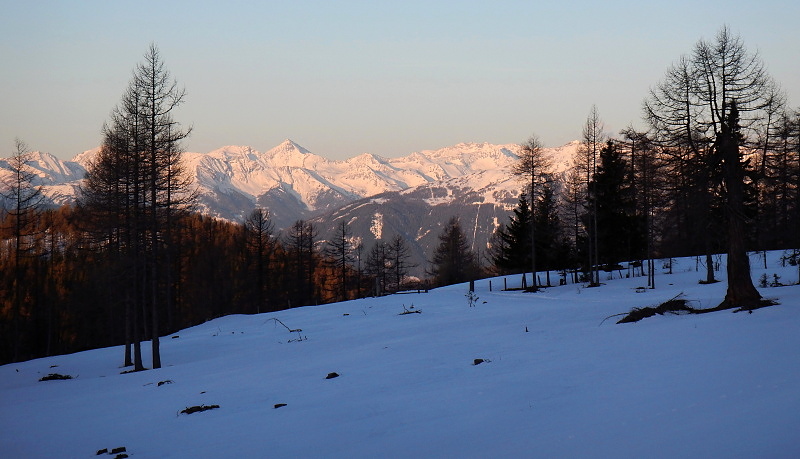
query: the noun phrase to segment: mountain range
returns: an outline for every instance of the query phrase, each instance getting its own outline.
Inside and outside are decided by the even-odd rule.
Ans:
[[[475,250],[480,253],[486,248],[490,236],[497,226],[506,222],[511,209],[516,205],[523,183],[510,172],[522,147],[515,144],[463,143],[436,150],[426,150],[393,159],[367,153],[341,161],[330,160],[314,154],[289,139],[268,151],[260,152],[248,146],[228,146],[206,153],[187,152],[183,154],[184,167],[191,176],[198,195],[197,210],[205,215],[241,223],[255,207],[267,209],[277,230],[285,229],[301,218],[315,223],[320,240],[325,240],[343,219],[350,225],[354,243],[362,243],[368,250],[377,239],[388,240],[399,234],[409,242],[416,274],[421,275],[443,225],[453,216],[458,217]],[[74,203],[89,163],[100,149],[93,149],[79,154],[70,161],[63,161],[48,153],[32,152],[30,164],[37,176],[34,185],[40,186],[49,203],[54,206]],[[568,169],[580,143],[575,141],[560,147],[544,149],[550,158],[557,173]],[[0,174],[9,167],[7,161],[0,159]]]

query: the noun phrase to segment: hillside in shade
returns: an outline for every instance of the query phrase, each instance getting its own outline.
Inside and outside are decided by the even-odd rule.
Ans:
[[[716,306],[724,295],[725,283],[700,285],[695,259],[676,259],[670,276],[664,260],[657,264],[656,290],[640,289],[646,279],[617,272],[604,274],[602,287],[588,288],[580,284],[549,288],[535,294],[499,290],[501,277],[477,282],[475,307],[468,306],[466,285],[456,285],[419,294],[366,299],[259,315],[223,317],[161,339],[164,368],[122,375],[122,346],[0,366],[0,449],[5,457],[114,457],[96,451],[124,447],[129,457],[466,457],[705,458],[798,457],[800,358],[800,285],[760,288],[762,294],[781,303],[746,314],[727,311],[698,315],[662,315],[631,324],[614,323],[633,307],[654,306],[679,295],[696,308]],[[783,266],[780,252],[771,253],[765,269],[759,255],[753,255],[753,279],[780,277],[782,283],[797,283],[797,266]],[[189,407],[216,407],[204,412],[181,413]],[[39,381],[52,373],[72,379]],[[506,280],[511,288],[521,280],[516,276]]]

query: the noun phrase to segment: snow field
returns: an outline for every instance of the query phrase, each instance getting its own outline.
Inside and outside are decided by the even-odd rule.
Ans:
[[[450,286],[421,294],[399,295],[248,316],[225,316],[161,339],[163,369],[120,375],[121,346],[0,366],[0,457],[93,457],[98,449],[125,446],[130,457],[462,457],[800,457],[800,357],[800,286],[759,289],[765,297],[777,298],[782,304],[745,314],[727,311],[695,316],[658,316],[633,324],[614,324],[620,317],[605,318],[637,307],[657,305],[681,292],[697,307],[713,307],[723,298],[726,284],[699,285],[694,259],[679,259],[673,275],[657,274],[655,290],[635,293],[647,278],[605,280],[605,286],[591,289],[572,284],[532,294],[498,291],[503,279],[493,280],[494,292],[488,292],[488,279],[476,282],[477,307],[468,307],[465,285]],[[766,271],[753,255],[753,278],[777,273],[786,284],[797,280],[797,267],[781,267],[775,252]],[[178,414],[184,407],[218,404],[221,408],[191,415]],[[40,377],[55,372],[74,376],[72,380],[39,382]],[[508,276],[509,287],[519,285],[519,276]],[[412,305],[422,313],[399,315]],[[290,333],[272,317],[301,332]],[[149,364],[149,346],[144,344],[145,364]],[[338,372],[339,378],[324,379],[329,372]]]

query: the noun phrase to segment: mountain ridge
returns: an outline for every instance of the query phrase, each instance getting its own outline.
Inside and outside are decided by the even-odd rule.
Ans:
[[[298,219],[311,220],[318,226],[320,239],[326,239],[342,219],[353,226],[353,233],[361,237],[365,244],[400,234],[412,243],[418,265],[425,264],[425,256],[437,241],[438,229],[452,216],[460,217],[476,250],[484,249],[496,227],[504,222],[519,198],[523,183],[511,174],[511,167],[522,149],[521,145],[465,142],[434,150],[423,150],[391,159],[367,152],[344,160],[331,160],[313,153],[291,140],[287,139],[264,153],[246,145],[227,145],[206,153],[187,152],[183,154],[184,169],[191,176],[198,196],[197,212],[235,222],[241,222],[257,207],[268,209],[277,230],[288,228]],[[37,176],[34,185],[40,186],[52,206],[74,203],[85,173],[100,148],[78,153],[71,161],[63,161],[48,153],[34,151],[30,164]],[[571,142],[562,146],[543,150],[551,158],[556,174],[567,170],[580,143]],[[8,165],[0,159],[0,174]]]

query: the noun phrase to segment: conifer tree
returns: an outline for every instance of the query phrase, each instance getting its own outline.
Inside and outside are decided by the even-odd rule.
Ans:
[[[642,252],[644,244],[644,221],[636,215],[635,204],[627,164],[615,142],[609,140],[600,152],[600,163],[590,186],[591,199],[597,201],[590,211],[590,217],[598,222],[598,235],[599,263],[605,265],[632,260]]]
[[[150,336],[153,368],[161,368],[160,344],[161,312],[167,307],[171,296],[168,263],[172,224],[178,212],[190,205],[195,197],[189,190],[190,181],[182,167],[180,142],[189,135],[190,130],[183,130],[173,118],[173,111],[184,102],[185,93],[171,77],[155,45],[151,45],[142,62],[136,66],[130,83],[120,103],[112,112],[111,121],[104,126],[104,140],[102,150],[90,166],[79,200],[82,207],[88,210],[87,216],[95,213],[103,218],[93,218],[115,247],[124,248],[131,269],[124,271],[131,277],[133,288],[125,302],[132,308],[126,314],[134,318],[130,324],[138,354],[139,332]],[[136,370],[144,369],[139,354],[133,361]],[[131,364],[126,345],[125,365]],[[149,312],[150,318],[144,317],[144,309]]]
[[[353,246],[351,240],[351,231],[346,221],[342,220],[337,226],[334,234],[331,240],[327,241],[324,253],[328,259],[330,265],[334,271],[336,279],[334,283],[336,295],[335,298],[339,301],[344,301],[348,299],[349,272],[352,264],[355,260],[353,253]]]
[[[387,292],[390,282],[390,249],[389,244],[382,240],[377,240],[371,249],[367,257],[365,270],[367,275],[371,277],[374,283],[373,292],[374,296],[380,296]]]
[[[698,166],[700,182],[704,191],[718,189],[723,193],[726,213],[728,260],[728,292],[720,307],[756,307],[760,302],[760,296],[754,287],[749,272],[749,263],[746,252],[744,223],[745,177],[740,147],[756,144],[759,129],[768,124],[763,122],[768,111],[774,109],[775,85],[758,55],[747,51],[742,41],[725,26],[719,30],[713,41],[699,40],[690,57],[682,57],[678,64],[669,69],[664,80],[654,88],[645,103],[645,114],[657,141],[668,150],[687,150]],[[708,235],[710,231],[704,230],[700,235]]]
[[[270,310],[269,303],[269,291],[274,252],[276,243],[273,236],[274,225],[270,218],[269,211],[258,208],[253,210],[244,223],[243,227],[246,251],[248,258],[254,269],[253,274],[255,293],[256,314]]]
[[[605,136],[604,131],[604,125],[599,116],[597,107],[593,105],[582,131],[583,140],[579,152],[583,159],[581,166],[586,179],[585,183],[586,197],[585,203],[589,218],[585,223],[587,245],[586,250],[588,261],[588,271],[590,279],[590,285],[599,285],[599,273],[598,269],[599,259],[599,248],[597,212],[596,206],[599,201],[592,199],[589,187],[597,170],[599,155]]]
[[[530,137],[521,150],[518,161],[514,165],[512,169],[513,174],[519,177],[525,181],[525,186],[531,199],[531,204],[530,208],[533,216],[535,207],[533,204],[537,198],[539,186],[548,180],[551,166],[549,158],[545,156],[540,140],[535,135]],[[530,268],[533,280],[530,290],[535,292],[538,288],[536,277],[537,270],[536,249],[536,240],[535,225],[529,225],[529,256]]]
[[[492,255],[492,263],[501,274],[512,274],[523,273],[530,265],[530,237],[531,211],[527,195],[522,193],[517,204],[509,218],[509,222],[499,227],[496,233],[499,244]]]
[[[429,273],[433,278],[436,285],[441,286],[464,282],[475,279],[481,271],[475,255],[471,250],[457,217],[452,217],[447,223],[439,236],[439,243],[433,255],[431,262],[431,269]]]
[[[537,235],[536,242],[536,252],[540,267],[546,271],[546,285],[551,286],[550,270],[566,268],[569,258],[569,245],[564,236],[564,226],[559,215],[559,211],[552,180],[542,184],[540,195],[536,201],[533,223],[536,227],[535,231]]]
[[[314,304],[319,298],[316,286],[314,282],[317,264],[317,256],[316,243],[317,231],[312,223],[302,220],[298,220],[290,228],[285,238],[285,243],[288,268],[291,273],[290,278],[292,307]]]
[[[402,287],[403,281],[412,267],[417,266],[408,261],[411,255],[405,239],[399,234],[392,238],[388,246],[388,260],[391,268],[392,278],[392,282],[398,290]]]
[[[6,337],[11,339],[9,354],[13,363],[18,360],[21,351],[20,346],[22,338],[22,316],[30,312],[31,300],[37,295],[29,289],[35,284],[35,279],[30,279],[27,275],[26,260],[32,256],[34,248],[34,233],[40,230],[36,228],[39,211],[43,208],[44,197],[39,186],[33,185],[36,175],[28,163],[31,159],[31,155],[26,144],[21,139],[15,139],[15,150],[8,162],[9,175],[5,177],[0,185],[0,203],[5,210],[3,219],[9,228],[11,246],[10,257],[12,275],[9,284],[8,295],[4,295],[4,299],[10,300],[11,304],[7,306],[0,303],[0,309],[8,308],[10,312],[12,328]]]

